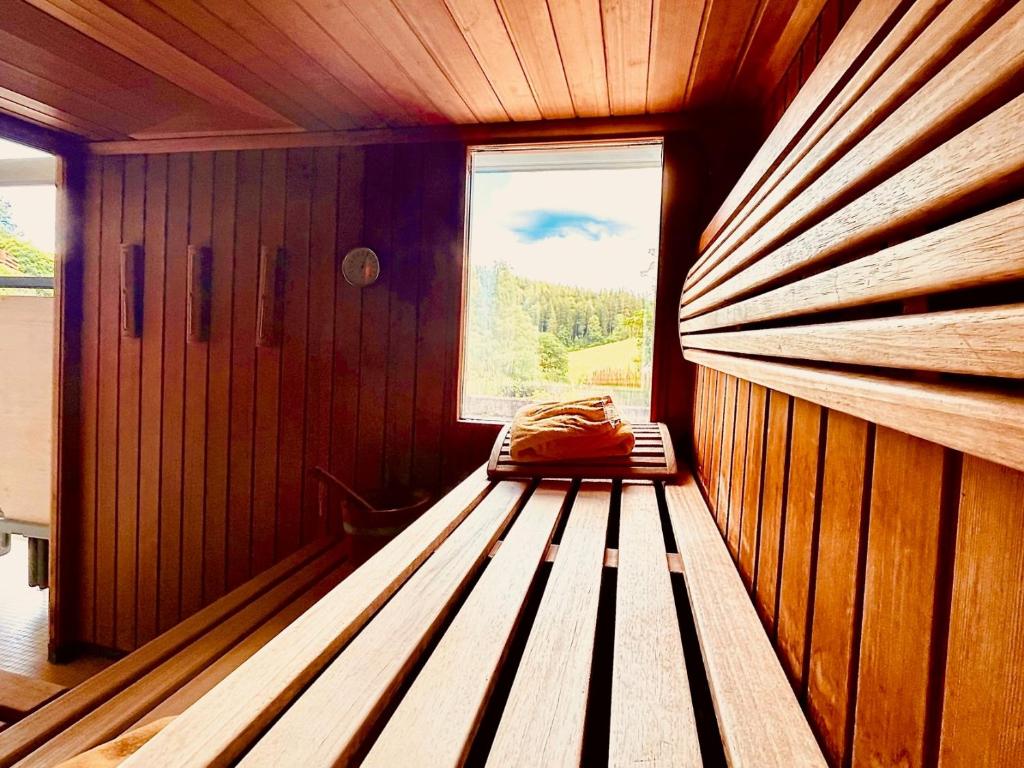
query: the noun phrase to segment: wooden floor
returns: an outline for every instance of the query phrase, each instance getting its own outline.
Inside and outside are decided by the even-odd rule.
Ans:
[[[10,553],[0,558],[0,593],[3,597],[0,607],[0,670],[36,678],[68,687],[78,684],[108,665],[110,660],[97,657],[86,657],[67,664],[57,665],[47,662],[48,620],[48,591],[29,587],[27,583],[27,539],[14,535]]]

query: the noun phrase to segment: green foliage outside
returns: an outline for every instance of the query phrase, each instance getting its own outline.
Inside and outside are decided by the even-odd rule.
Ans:
[[[54,254],[42,251],[23,238],[21,232],[12,219],[10,203],[0,198],[0,276],[54,276]],[[44,289],[26,289],[0,288],[0,295],[51,295],[51,291]]]
[[[524,399],[567,396],[606,385],[638,388],[644,370],[649,371],[653,328],[653,302],[624,290],[593,291],[518,277],[505,263],[490,267],[473,267],[469,294],[467,347],[465,356],[467,395]],[[587,355],[597,362],[586,367],[591,373],[584,378],[570,379],[570,356],[582,350],[591,350]],[[635,338],[639,350],[623,362],[621,342]],[[615,354],[602,361],[600,348],[615,349]]]

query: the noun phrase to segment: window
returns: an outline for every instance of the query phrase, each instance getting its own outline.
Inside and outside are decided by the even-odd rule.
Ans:
[[[0,138],[0,295],[23,294],[51,295],[54,261],[56,223],[56,189],[54,183],[56,161],[52,155]]]
[[[463,321],[460,418],[507,421],[526,402],[610,393],[625,418],[642,422],[650,419],[651,369],[661,207],[662,144],[647,142],[472,149],[470,156],[470,194],[466,298]]]

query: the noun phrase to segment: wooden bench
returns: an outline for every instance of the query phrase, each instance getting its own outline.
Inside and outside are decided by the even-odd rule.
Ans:
[[[57,684],[6,671],[0,669],[0,720],[7,722],[17,721],[64,692],[65,688]]]
[[[322,539],[309,545],[239,587],[78,686],[70,690],[0,732],[0,766],[52,766],[148,721],[183,711],[245,661],[351,572],[346,543],[335,539]],[[0,719],[8,721],[7,712],[0,712]]]
[[[126,761],[123,766],[293,765],[454,766],[467,761],[492,765],[635,764],[684,766],[727,761],[733,765],[825,765],[822,755],[698,490],[688,475],[669,487],[653,481],[488,481],[482,467]]]

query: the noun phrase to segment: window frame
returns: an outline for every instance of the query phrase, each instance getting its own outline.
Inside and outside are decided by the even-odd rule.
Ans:
[[[473,190],[473,153],[488,151],[538,151],[585,147],[613,147],[656,144],[662,147],[662,192],[659,202],[659,220],[657,270],[653,315],[653,363],[650,387],[650,420],[656,419],[656,377],[659,337],[657,318],[662,291],[664,247],[663,238],[664,232],[666,157],[667,137],[663,134],[645,134],[639,136],[581,139],[467,144],[465,148],[465,177],[463,211],[462,253],[460,263],[461,279],[457,320],[455,383],[453,390],[455,422],[456,426],[496,427],[504,425],[507,421],[494,418],[465,416],[463,412],[463,388],[465,375],[467,316],[471,278],[470,269],[471,225]]]

